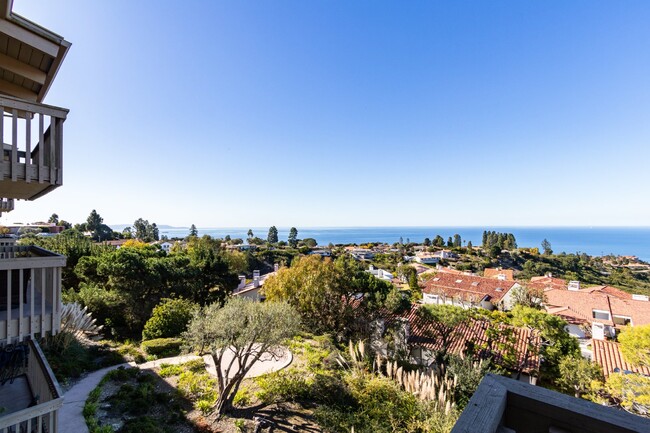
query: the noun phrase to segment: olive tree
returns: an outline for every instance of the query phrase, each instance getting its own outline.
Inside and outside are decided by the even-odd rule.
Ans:
[[[213,358],[216,368],[219,395],[213,410],[221,415],[232,407],[232,403],[242,381],[251,368],[263,354],[268,354],[275,358],[279,357],[284,349],[279,345],[286,339],[294,335],[299,329],[299,316],[293,308],[284,302],[273,302],[257,303],[237,296],[228,300],[223,307],[216,304],[209,305],[196,313],[190,323],[184,337],[190,350],[208,351]]]

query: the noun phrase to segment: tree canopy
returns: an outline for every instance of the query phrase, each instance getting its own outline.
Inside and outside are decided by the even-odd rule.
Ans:
[[[299,329],[299,316],[289,304],[281,302],[271,302],[257,303],[238,297],[233,297],[222,307],[217,304],[210,305],[195,314],[184,336],[190,348],[200,351],[207,350],[213,358],[216,366],[219,396],[213,409],[220,415],[230,409],[234,398],[243,379],[252,366],[265,352],[278,357],[282,350],[279,346],[284,340],[294,335]],[[227,362],[227,356],[232,356],[232,361]]]
[[[644,325],[640,326],[628,326],[622,331],[618,337],[620,344],[621,350],[627,362],[634,365],[641,366],[646,366],[650,367],[650,325]]]

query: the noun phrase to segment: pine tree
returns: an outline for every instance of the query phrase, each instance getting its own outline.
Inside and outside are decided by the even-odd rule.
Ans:
[[[198,236],[198,231],[195,225],[193,223],[190,228],[189,235],[190,237],[194,237]]]
[[[288,243],[292,248],[296,248],[298,242],[297,235],[298,237],[298,232],[296,228],[295,227],[291,227],[288,237]]]
[[[278,242],[278,231],[276,227],[275,226],[271,226],[268,233],[267,240],[270,244],[274,244]]]

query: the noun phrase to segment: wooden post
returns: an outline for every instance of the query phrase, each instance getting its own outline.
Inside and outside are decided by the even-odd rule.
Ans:
[[[57,171],[56,185],[63,185],[63,126],[64,120],[60,118],[57,118],[56,127],[56,134],[57,150],[56,155],[57,161],[56,165]]]
[[[51,114],[50,119],[49,135],[50,145],[49,156],[50,154],[49,163],[50,171],[49,184],[56,184],[55,162],[56,158],[55,159],[56,137],[56,118]]]

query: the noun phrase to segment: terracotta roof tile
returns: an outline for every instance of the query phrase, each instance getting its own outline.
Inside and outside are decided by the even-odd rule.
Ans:
[[[514,281],[506,281],[490,278],[466,275],[458,275],[446,273],[438,273],[435,277],[427,281],[424,287],[423,292],[431,294],[443,294],[448,297],[460,296],[467,300],[471,299],[478,301],[486,298],[494,303],[499,302],[512,287],[517,283]]]
[[[615,325],[611,320],[593,319],[593,310],[598,310],[610,312],[610,319],[614,315],[631,317],[633,326],[650,324],[650,302],[627,299],[623,299],[607,294],[607,292],[595,291],[590,292],[584,290],[572,291],[561,289],[551,289],[545,291],[546,300],[545,304],[546,308],[549,313],[556,307],[567,307],[574,312],[592,322],[597,322],[609,325]]]
[[[485,268],[483,276],[487,278],[497,278],[501,275],[504,275],[506,280],[513,281],[514,279],[514,272],[512,269],[490,268]]]
[[[418,313],[418,309],[423,307],[413,303],[411,309],[399,315],[384,313],[387,323],[392,323],[398,320],[407,320],[409,324],[409,343],[435,351],[443,349],[442,343],[436,336],[440,334],[438,327],[440,326],[437,322],[425,319]],[[533,330],[505,325],[500,325],[503,330],[512,328],[515,347],[516,362],[523,372],[530,373],[539,370],[540,359],[538,355],[541,343],[539,334]],[[478,349],[489,342],[486,334],[489,324],[488,320],[472,319],[469,324],[460,326],[447,347],[447,352],[459,355],[466,354],[470,345]],[[497,365],[502,362],[502,354],[497,348],[492,354]],[[497,345],[507,343],[507,333],[501,333],[498,341],[493,342]],[[484,351],[479,351],[478,358],[487,358],[490,354]]]
[[[617,369],[620,371],[628,371],[649,376],[650,376],[650,368],[646,367],[636,367],[626,362],[620,350],[619,344],[614,342],[602,340],[592,340],[593,348],[594,361],[600,365],[606,378]]]

